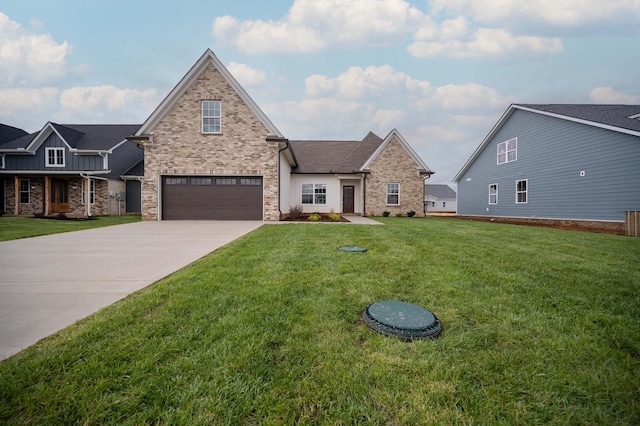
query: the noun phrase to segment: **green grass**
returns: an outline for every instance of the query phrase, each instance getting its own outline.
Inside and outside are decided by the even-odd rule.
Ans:
[[[23,238],[74,231],[128,223],[140,220],[140,215],[128,215],[124,216],[98,216],[88,220],[69,220],[47,219],[28,217],[0,217],[0,241],[5,241]]]
[[[384,218],[385,226],[331,225],[267,225],[153,285],[0,363],[0,423],[15,424],[445,424],[573,424],[640,425],[640,239],[607,235],[445,219]],[[405,342],[371,331],[358,316],[368,304],[383,300],[401,300],[425,306],[440,318],[444,331],[438,340]],[[348,244],[369,248],[366,254],[340,252],[335,249]]]

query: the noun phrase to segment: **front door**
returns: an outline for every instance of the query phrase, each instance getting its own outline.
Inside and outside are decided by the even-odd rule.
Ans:
[[[354,186],[343,186],[343,200],[342,213],[354,213]]]
[[[68,182],[64,180],[52,179],[51,182],[50,198],[51,206],[51,213],[69,213],[68,190]]]

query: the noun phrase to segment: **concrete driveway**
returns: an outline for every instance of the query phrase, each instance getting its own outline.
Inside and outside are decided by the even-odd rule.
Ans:
[[[42,339],[193,262],[261,226],[262,221],[152,221],[3,242],[0,242],[0,360],[7,358]]]

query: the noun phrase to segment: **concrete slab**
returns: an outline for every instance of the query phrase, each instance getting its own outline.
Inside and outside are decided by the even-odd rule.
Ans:
[[[261,226],[262,221],[152,221],[10,241],[0,243],[0,360],[10,357],[25,348],[83,318],[172,273]]]

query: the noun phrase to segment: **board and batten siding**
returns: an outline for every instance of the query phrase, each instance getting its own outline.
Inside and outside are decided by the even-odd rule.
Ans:
[[[458,181],[458,215],[528,218],[623,221],[625,211],[640,210],[640,138],[614,131],[516,109]],[[517,137],[517,161],[497,165],[497,144]],[[528,180],[528,203],[516,204],[516,180]],[[489,188],[491,184],[498,184],[498,204],[489,205]]]
[[[69,151],[69,148],[56,133],[52,133],[38,149],[34,155],[5,155],[6,169],[14,170],[27,171],[31,170],[36,171],[48,170],[57,171],[77,171],[81,170],[86,171],[103,170],[103,158],[98,155],[75,155]],[[57,147],[64,148],[65,152],[65,167],[46,167],[45,162],[46,148]]]

